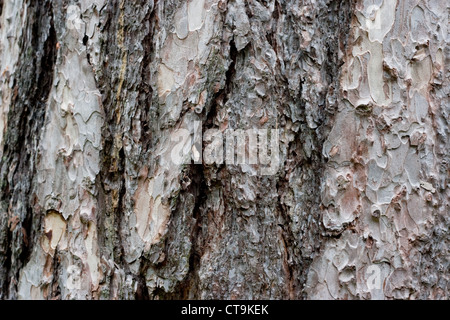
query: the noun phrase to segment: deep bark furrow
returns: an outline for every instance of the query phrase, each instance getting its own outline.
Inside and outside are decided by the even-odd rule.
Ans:
[[[36,152],[45,118],[45,108],[52,87],[56,57],[56,35],[53,22],[53,9],[50,1],[46,1],[39,4],[30,2],[26,18],[26,29],[20,42],[22,55],[19,60],[13,86],[14,94],[11,103],[13,112],[9,112],[8,123],[1,163],[2,171],[2,185],[1,196],[2,206],[8,213],[8,223],[2,226],[2,234],[7,234],[7,241],[5,245],[11,256],[7,258],[3,288],[6,288],[3,297],[15,297],[17,289],[17,281],[21,268],[29,261],[32,249],[36,244],[34,240],[36,235],[40,230],[41,212],[35,208],[32,179],[37,173],[35,163],[38,156]]]

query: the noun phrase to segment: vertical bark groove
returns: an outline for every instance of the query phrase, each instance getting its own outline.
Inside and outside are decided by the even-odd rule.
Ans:
[[[2,206],[8,213],[8,223],[3,226],[2,234],[7,234],[5,246],[9,253],[5,266],[2,282],[3,292],[2,297],[14,297],[20,269],[29,261],[35,237],[40,228],[41,212],[35,212],[32,179],[37,174],[35,163],[38,156],[36,150],[39,143],[40,131],[45,121],[45,107],[52,87],[56,57],[56,35],[53,22],[52,5],[50,1],[45,1],[39,4],[33,3],[29,4],[26,29],[21,40],[21,56],[17,67],[18,71],[13,83],[14,93],[11,103],[13,112],[8,113],[8,130],[6,131],[2,162],[2,179],[1,198]]]

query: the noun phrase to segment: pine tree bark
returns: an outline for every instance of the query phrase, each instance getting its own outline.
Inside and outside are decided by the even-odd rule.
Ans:
[[[448,113],[449,80],[447,38],[448,10],[445,0],[365,0],[351,1],[317,0],[187,0],[80,0],[0,0],[0,157],[0,298],[8,299],[449,299],[449,268]],[[201,133],[243,129],[278,131],[271,139],[278,139],[276,171],[266,173],[262,164],[198,163],[180,164],[173,160],[173,151],[179,144],[179,131],[195,135],[193,123],[200,123]],[[203,139],[192,151],[204,153],[211,141]]]

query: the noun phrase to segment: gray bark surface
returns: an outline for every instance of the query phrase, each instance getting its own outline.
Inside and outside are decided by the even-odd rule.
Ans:
[[[145,0],[41,0],[0,0],[0,299],[449,299],[449,262],[449,129],[448,6],[444,0],[369,0],[347,1],[321,0]],[[181,128],[193,135],[196,121],[204,133],[254,129],[270,131],[272,139],[278,139],[276,169],[267,175],[263,164],[198,163],[178,164],[172,160]],[[205,141],[199,150],[205,152],[212,141]]]

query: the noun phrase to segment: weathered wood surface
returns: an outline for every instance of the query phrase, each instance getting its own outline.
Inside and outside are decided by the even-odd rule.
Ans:
[[[315,0],[188,0],[126,0],[0,0],[0,263],[0,298],[5,299],[169,299],[173,298],[282,299],[449,299],[449,258],[448,121],[449,117],[448,6],[444,0],[367,0],[349,1]],[[181,127],[193,134],[195,120],[201,124],[202,133],[242,129],[279,129],[275,171],[264,171],[263,164],[180,164],[172,160]]]

